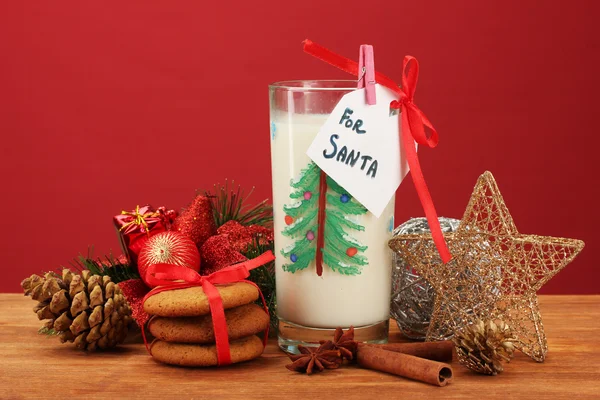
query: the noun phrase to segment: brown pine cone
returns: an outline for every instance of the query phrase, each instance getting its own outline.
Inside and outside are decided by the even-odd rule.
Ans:
[[[62,276],[52,272],[47,273],[42,277],[35,274],[21,282],[24,294],[39,302],[33,309],[40,320],[47,320],[42,329],[48,330],[57,334],[62,342],[74,342],[77,348],[90,351],[97,349],[111,348],[124,341],[128,331],[128,327],[132,320],[130,307],[118,286],[107,276],[92,275],[90,271],[84,270],[79,275],[67,269],[63,269]]]
[[[514,347],[513,343],[514,339],[510,329],[503,321],[489,321],[485,322],[479,319],[475,324],[468,326],[457,332],[453,340],[455,344],[459,362],[468,368],[476,372],[491,375],[496,375],[503,370],[502,361],[510,362],[513,356]]]

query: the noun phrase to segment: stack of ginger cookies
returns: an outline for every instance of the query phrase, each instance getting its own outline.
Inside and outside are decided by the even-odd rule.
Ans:
[[[148,298],[144,304],[144,310],[153,317],[148,324],[148,329],[155,339],[150,346],[152,356],[160,362],[176,365],[202,367],[216,366],[218,363],[213,326],[208,298],[201,287],[192,287],[184,289],[161,292]],[[256,334],[265,330],[270,322],[268,314],[255,302],[259,296],[258,289],[251,284],[239,282],[231,284],[216,286],[222,298],[228,330],[232,363],[247,361],[259,357],[263,351],[263,342]]]

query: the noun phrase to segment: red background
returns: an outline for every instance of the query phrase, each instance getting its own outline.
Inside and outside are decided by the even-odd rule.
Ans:
[[[2,186],[0,248],[0,292],[19,291],[18,282],[27,275],[64,264],[94,243],[98,255],[119,247],[110,218],[124,208],[146,203],[179,208],[189,202],[196,190],[230,178],[246,187],[256,186],[255,201],[271,196],[267,83],[287,79],[351,78],[302,52],[301,41],[308,38],[355,59],[361,43],[374,44],[377,69],[399,80],[403,55],[412,54],[421,61],[421,77],[415,100],[441,133],[439,148],[420,151],[421,163],[440,215],[460,217],[479,174],[489,168],[494,174],[519,229],[525,233],[581,238],[588,245],[576,261],[542,289],[541,293],[600,293],[595,253],[600,221],[597,208],[598,182],[596,160],[600,52],[598,28],[599,8],[596,1],[382,1],[378,0],[338,2],[317,0],[291,2],[270,0],[227,2],[36,2],[4,1],[0,7],[0,114]],[[397,197],[397,222],[422,214],[410,177],[402,184]]]

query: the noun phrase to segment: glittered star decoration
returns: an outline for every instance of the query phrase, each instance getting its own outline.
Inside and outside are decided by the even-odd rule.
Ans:
[[[478,320],[502,320],[510,327],[515,338],[515,347],[538,362],[544,361],[548,348],[539,310],[536,292],[555,275],[569,264],[585,246],[580,240],[530,235],[525,235],[518,232],[491,173],[486,171],[478,180],[459,227],[455,232],[444,234],[453,258],[446,264],[442,263],[430,234],[401,235],[390,240],[389,245],[432,285],[436,293],[434,308],[426,340],[442,340]]]

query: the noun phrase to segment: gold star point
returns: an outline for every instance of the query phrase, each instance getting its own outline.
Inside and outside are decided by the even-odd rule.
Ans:
[[[478,180],[457,232],[444,234],[453,258],[448,264],[443,264],[430,234],[401,235],[390,240],[389,245],[429,282],[436,294],[434,308],[426,340],[440,340],[452,336],[456,331],[479,320],[500,319],[510,326],[516,341],[514,346],[538,362],[544,361],[547,351],[547,344],[539,310],[536,292],[555,275],[569,264],[585,246],[581,240],[519,234],[491,172],[485,172]]]

